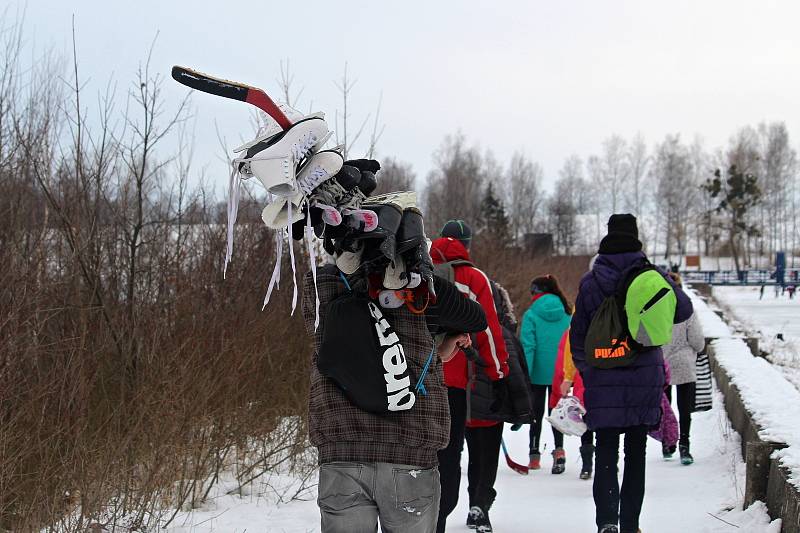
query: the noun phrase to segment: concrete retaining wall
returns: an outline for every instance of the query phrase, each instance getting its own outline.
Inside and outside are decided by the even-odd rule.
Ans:
[[[707,347],[711,369],[718,386],[724,397],[725,409],[733,427],[741,435],[742,456],[746,462],[746,482],[744,507],[748,506],[756,500],[764,501],[772,518],[782,518],[782,533],[800,533],[800,493],[794,485],[789,482],[789,472],[779,465],[778,460],[771,457],[773,451],[786,447],[784,443],[765,441],[758,436],[760,428],[746,408],[740,392],[722,366],[717,362],[714,352],[714,348],[707,338]]]

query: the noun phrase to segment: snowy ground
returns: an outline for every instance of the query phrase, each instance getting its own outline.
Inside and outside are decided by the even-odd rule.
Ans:
[[[770,524],[764,504],[756,503],[745,511],[741,511],[745,466],[740,457],[739,436],[731,430],[717,391],[714,410],[693,415],[692,448],[696,463],[685,467],[677,461],[663,461],[659,443],[650,438],[648,447],[647,486],[641,522],[643,533],[722,533],[727,532],[780,533],[780,520]],[[496,531],[503,533],[521,532],[576,533],[595,531],[591,481],[580,480],[577,475],[579,469],[578,438],[568,437],[565,444],[567,453],[567,472],[559,477],[549,473],[550,457],[543,461],[544,470],[523,477],[509,469],[501,457],[496,487],[498,498],[490,514]],[[226,479],[213,491],[209,503],[200,509],[180,514],[166,531],[172,533],[318,532],[320,528],[313,476],[308,487],[296,494],[303,483],[288,476],[275,476],[261,482],[244,495],[227,494],[236,484]],[[800,307],[800,302],[769,299],[759,303],[757,289],[724,287],[722,291],[715,287],[715,294],[747,320],[747,327],[760,329],[766,339],[778,329],[800,340],[800,325],[794,317]],[[448,522],[447,531],[468,533],[464,522],[467,510],[466,491],[467,453],[465,448],[460,503]],[[527,425],[519,432],[511,432],[506,425],[505,438],[512,456],[517,462],[527,462]],[[700,317],[706,329],[721,337],[730,336],[728,329],[716,315],[696,300]],[[543,432],[545,442],[552,446],[550,427],[545,425]]]
[[[800,389],[800,295],[790,300],[787,294],[775,296],[774,287],[766,287],[763,299],[760,299],[759,287],[739,287],[715,286],[712,291],[715,298],[735,320],[739,329],[759,337],[759,348],[770,354],[769,360],[779,368],[787,379]],[[778,339],[778,334],[783,334],[783,340]]]
[[[698,533],[745,531],[749,533],[779,533],[778,523],[770,525],[763,505],[757,504],[746,511],[739,510],[744,486],[744,465],[739,456],[739,437],[730,428],[718,395],[714,410],[695,415],[693,430],[693,453],[697,463],[687,467],[674,460],[668,462],[661,459],[660,444],[651,439],[648,448],[647,488],[641,526],[645,533],[668,533],[679,531]],[[568,464],[566,473],[559,476],[549,474],[550,459],[543,461],[545,469],[523,477],[509,469],[501,458],[496,486],[498,497],[490,515],[496,530],[502,533],[521,532],[553,532],[576,533],[593,531],[594,512],[591,489],[592,482],[578,479],[579,461],[579,439],[569,436],[566,441]],[[223,494],[230,487],[223,482],[207,507],[180,516],[166,531],[171,533],[250,532],[319,532],[319,517],[313,487],[300,496],[306,500],[277,504],[278,494],[273,487],[277,487],[285,500],[298,486],[294,480],[277,477],[244,496]],[[467,511],[466,492],[466,454],[465,450],[461,499],[448,524],[447,532],[469,532],[464,523]],[[527,426],[519,432],[511,432],[507,425],[505,436],[512,457],[519,462],[525,461],[527,454]],[[549,427],[544,427],[545,442],[553,443]]]

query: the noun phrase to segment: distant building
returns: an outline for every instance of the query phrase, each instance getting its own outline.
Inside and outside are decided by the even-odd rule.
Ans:
[[[531,255],[540,257],[553,255],[554,247],[553,235],[550,233],[527,233],[523,235],[523,244],[526,252]]]

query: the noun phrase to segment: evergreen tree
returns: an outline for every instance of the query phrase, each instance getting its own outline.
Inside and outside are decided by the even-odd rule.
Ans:
[[[727,179],[723,179],[721,169],[715,170],[713,179],[709,179],[701,186],[711,197],[718,200],[718,204],[712,209],[717,213],[725,214],[727,219],[725,226],[728,232],[729,244],[737,272],[741,272],[739,257],[740,249],[739,242],[742,235],[758,236],[760,232],[756,224],[748,224],[747,212],[761,201],[761,191],[758,186],[758,179],[753,173],[740,171],[735,164],[730,166]]]
[[[486,187],[482,203],[481,225],[483,230],[494,240],[505,245],[511,241],[511,235],[509,221],[504,205],[501,199],[496,196],[491,180]]]

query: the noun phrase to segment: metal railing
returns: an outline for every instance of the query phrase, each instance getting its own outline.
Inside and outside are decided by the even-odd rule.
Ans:
[[[687,282],[705,283],[713,285],[774,285],[780,283],[776,278],[775,269],[770,270],[743,270],[737,273],[737,270],[715,270],[685,271],[681,273],[683,280]],[[783,279],[783,285],[795,285],[800,284],[800,269],[785,269]]]

